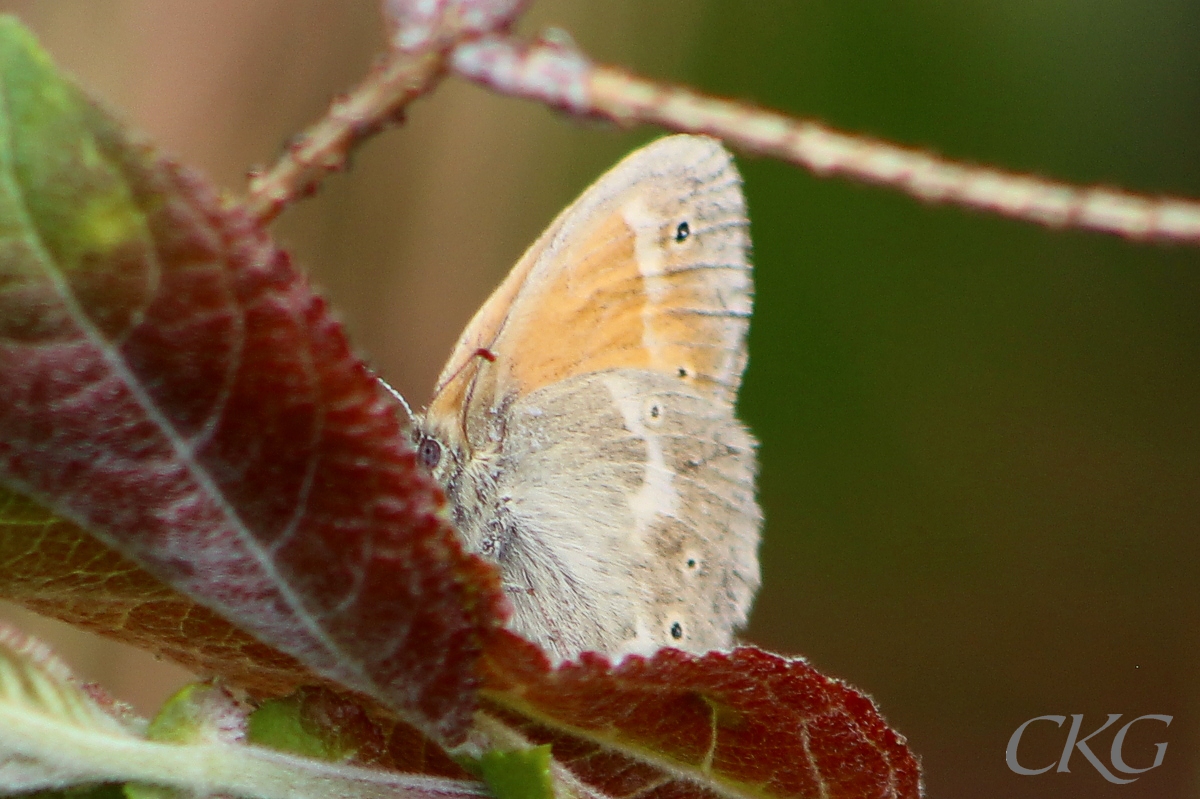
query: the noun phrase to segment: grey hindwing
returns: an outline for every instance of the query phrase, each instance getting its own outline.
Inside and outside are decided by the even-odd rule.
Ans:
[[[515,611],[512,625],[517,632],[545,643],[558,658],[569,658],[586,649],[621,655],[669,646],[699,652],[731,646],[733,630],[744,623],[759,582],[758,549],[761,514],[755,498],[755,442],[727,404],[698,394],[670,375],[627,369],[578,376],[545,387],[513,402],[507,414],[501,448],[488,471],[494,485],[497,512],[489,554],[498,562]]]

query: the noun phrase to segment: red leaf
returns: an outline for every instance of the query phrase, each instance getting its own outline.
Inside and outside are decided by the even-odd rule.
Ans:
[[[563,780],[580,782],[575,791],[600,797],[638,796],[642,799],[689,797],[796,797],[830,799],[919,797],[921,793],[919,765],[902,737],[889,728],[870,699],[840,681],[823,676],[801,659],[789,659],[749,647],[697,656],[665,649],[650,658],[628,657],[614,667],[592,653],[552,671],[541,652],[512,635],[488,652],[490,675],[483,692],[485,711],[532,744],[550,743]]]
[[[284,254],[240,209],[224,208],[203,181],[139,146],[56,75],[34,44],[19,37],[5,41],[3,80],[4,181],[0,181],[0,247],[0,481],[103,539],[159,578],[330,679],[372,696],[441,740],[460,740],[471,714],[477,657],[497,625],[502,601],[493,569],[464,552],[441,514],[442,494],[419,469],[392,398],[352,353],[341,327]]]
[[[419,730],[398,721],[390,710],[367,697],[346,694],[339,686],[317,687],[323,680],[293,658],[270,647],[162,583],[73,524],[55,518],[23,497],[0,498],[0,595],[34,610],[173,659],[201,675],[219,675],[224,682],[243,688],[260,700],[291,693],[312,725],[331,734],[349,736],[363,752],[356,762],[399,771],[457,778],[467,775]]]
[[[319,679],[294,659],[266,645],[218,615],[162,583],[73,524],[56,518],[23,497],[0,500],[0,595],[30,609],[140,647],[177,662],[201,675],[218,675],[258,697],[282,695]]]

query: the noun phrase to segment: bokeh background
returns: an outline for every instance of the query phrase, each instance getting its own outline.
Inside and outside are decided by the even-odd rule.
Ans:
[[[886,191],[819,179],[769,160],[742,159],[756,242],[758,301],[741,412],[761,440],[764,586],[746,637],[773,650],[806,655],[815,665],[868,691],[922,757],[930,797],[1188,797],[1200,794],[1200,596],[1200,249],[1131,243],[923,205]],[[1200,4],[1194,0],[754,0],[540,0],[522,29],[559,24],[597,59],[960,158],[1068,179],[1200,197]],[[375,139],[316,198],[286,212],[276,230],[340,310],[357,345],[387,379],[420,405],[463,323],[555,212],[626,151],[658,134],[582,125],[539,107],[453,82],[411,108],[408,125]],[[383,40],[374,0],[8,0],[0,8],[20,15],[58,59],[131,122],[232,192],[242,191],[246,168],[271,162],[285,142],[360,76]],[[1170,742],[1163,765],[1130,785],[1110,786],[1076,752],[1069,772],[1017,777],[1004,766],[1004,746],[1017,724],[1036,715],[1083,713],[1088,732],[1110,713],[1174,715],[1172,726],[1135,726],[1125,752],[1132,765],[1149,765],[1155,741]],[[176,668],[4,606],[2,613],[51,638],[77,668],[148,711],[187,675]],[[1052,762],[1063,746],[1063,731],[1032,727],[1021,752],[1028,766]],[[1105,762],[1113,727],[1093,747]]]

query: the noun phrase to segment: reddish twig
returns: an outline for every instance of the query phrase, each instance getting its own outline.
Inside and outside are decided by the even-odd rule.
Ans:
[[[616,68],[594,64],[573,47],[544,41],[524,42],[505,33],[524,6],[523,0],[384,0],[392,31],[393,50],[353,93],[334,103],[327,115],[295,143],[271,170],[252,179],[247,207],[266,223],[290,202],[313,191],[325,173],[342,167],[351,148],[398,117],[408,102],[432,89],[447,69],[502,94],[539,101],[577,115],[604,117],[625,126],[648,122],[676,131],[711,134],[738,148],[798,164],[819,175],[838,174],[869,183],[893,187],[927,202],[947,203],[1054,227],[1071,227],[1120,235],[1131,239],[1200,244],[1200,202],[1178,198],[1145,196],[1106,187],[1079,187],[1038,177],[959,163],[927,152],[837,131],[823,125],[734,101],[706,96],[686,88],[653,82]]]
[[[270,222],[293,200],[313,193],[326,173],[343,169],[351,149],[376,132],[399,119],[408,103],[431,90],[444,74],[444,55],[436,51],[407,52],[394,50],[377,63],[363,83],[351,93],[335,100],[324,117],[290,144],[281,158],[270,170],[252,176],[246,203],[247,210],[264,224]]]
[[[573,113],[605,117],[625,126],[650,122],[672,130],[710,134],[746,151],[772,156],[804,167],[819,175],[840,174],[870,183],[894,187],[924,201],[954,204],[1053,227],[1071,227],[1111,233],[1138,240],[1155,239],[1200,245],[1200,202],[1185,199],[1148,197],[1105,187],[1078,187],[1037,177],[959,163],[922,151],[836,131],[823,125],[733,101],[705,96],[689,89],[652,82],[616,68],[592,64],[575,50],[542,42],[528,43],[496,34],[460,44],[451,55],[452,71],[503,94],[537,100]]]
[[[381,11],[389,33],[390,49],[354,91],[334,101],[325,116],[288,146],[287,150],[269,171],[252,175],[245,205],[248,212],[264,224],[271,222],[289,203],[313,193],[327,173],[343,169],[353,148],[390,124],[400,121],[408,103],[433,89],[445,74],[446,55],[457,42],[480,35],[507,31],[523,11],[529,0],[381,0]]]

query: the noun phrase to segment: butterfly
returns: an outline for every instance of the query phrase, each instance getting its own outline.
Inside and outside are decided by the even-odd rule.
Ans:
[[[510,627],[561,661],[591,650],[617,657],[671,647],[696,652],[731,647],[735,630],[744,624],[760,580],[757,554],[762,516],[756,500],[756,442],[733,412],[747,357],[746,339],[752,308],[749,226],[739,175],[729,153],[713,138],[681,135],[663,138],[631,154],[592,185],[548,227],[469,322],[436,384],[433,400],[415,424],[418,457],[443,486],[465,545],[496,564],[513,610]]]

